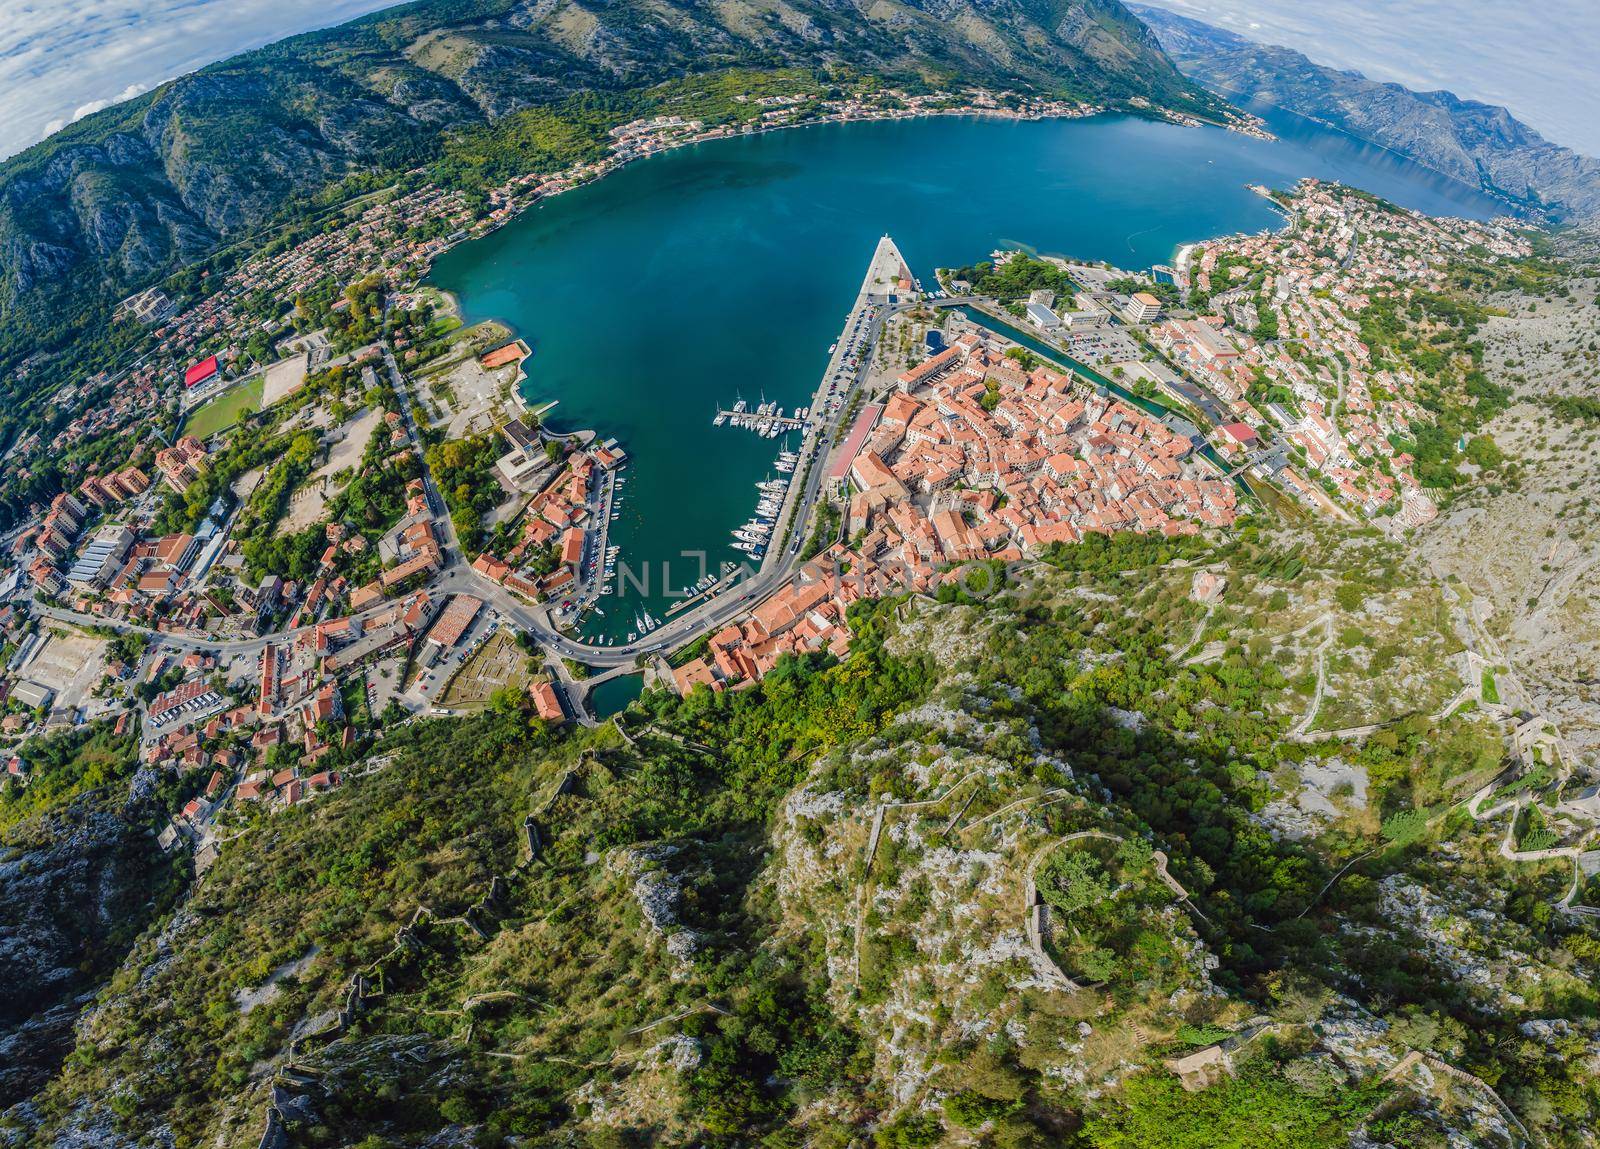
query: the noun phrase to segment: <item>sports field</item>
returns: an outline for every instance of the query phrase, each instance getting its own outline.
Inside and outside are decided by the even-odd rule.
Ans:
[[[184,424],[183,433],[194,435],[202,440],[234,426],[240,419],[261,409],[264,382],[262,376],[258,375],[248,381],[225,392],[190,414]]]

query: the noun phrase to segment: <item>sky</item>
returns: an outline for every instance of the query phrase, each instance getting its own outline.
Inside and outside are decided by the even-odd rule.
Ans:
[[[0,157],[12,155],[70,122],[210,63],[297,33],[333,25],[391,4],[395,0],[0,0]]]
[[[1359,71],[1375,80],[1393,81],[1417,90],[1447,89],[1462,97],[1501,105],[1552,141],[1600,157],[1600,71],[1592,63],[1600,42],[1600,2],[1593,0],[1399,0],[1143,0],[1260,41],[1296,49],[1317,63]]]
[[[1266,42],[1297,48],[1315,61],[1424,89],[1448,88],[1459,95],[1505,105],[1549,138],[1600,156],[1600,73],[1588,60],[1600,42],[1600,2],[1588,0],[1347,0],[1149,0]],[[0,0],[0,157],[11,155],[74,120],[206,64],[299,32],[325,27],[389,5],[392,0]]]

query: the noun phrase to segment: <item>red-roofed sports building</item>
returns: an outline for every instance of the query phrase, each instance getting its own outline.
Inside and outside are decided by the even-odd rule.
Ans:
[[[193,388],[213,378],[218,374],[219,366],[217,356],[213,355],[190,366],[186,371],[184,377],[185,388]]]
[[[883,409],[881,405],[869,404],[862,408],[843,443],[838,447],[826,474],[827,482],[837,485],[842,484],[849,473],[852,463],[866,441]]]
[[[459,642],[479,612],[483,604],[482,600],[470,595],[458,594],[452,597],[448,606],[441,615],[427,637],[441,649],[449,649]]]

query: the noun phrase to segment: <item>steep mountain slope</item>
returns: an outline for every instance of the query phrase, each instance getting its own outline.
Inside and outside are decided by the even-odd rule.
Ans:
[[[1368,686],[1378,657],[1398,691],[1435,658],[1411,643],[1336,651],[1322,691],[1300,642],[1309,616],[1338,635],[1379,619],[1449,631],[1413,560],[1390,542],[1250,529],[1230,543],[1122,537],[1062,549],[981,605],[916,598],[857,606],[850,659],[789,661],[750,690],[678,700],[653,692],[618,725],[553,733],[506,700],[482,716],[393,726],[337,792],[287,811],[242,811],[218,860],[179,910],[147,929],[77,1026],[75,1050],[43,1091],[0,1117],[0,1145],[31,1146],[813,1145],[1344,1146],[1359,1125],[1375,1144],[1517,1146],[1494,1088],[1556,1149],[1575,1149],[1594,1117],[1596,944],[1578,923],[1550,915],[1566,873],[1500,858],[1500,827],[1442,813],[1500,770],[1499,729],[1483,714],[1411,715],[1366,743],[1285,740],[1292,719],[1326,692],[1362,704],[1362,718],[1435,705],[1432,696],[1381,697]],[[1190,592],[1201,566],[1229,578],[1223,601],[1203,607]],[[1402,842],[1388,836],[1393,811],[1439,811]]]
[[[119,765],[126,774],[67,801],[45,804],[43,811],[0,830],[0,961],[8,972],[0,987],[0,1109],[30,1096],[51,1078],[73,1045],[73,1024],[99,981],[119,965],[144,927],[168,909],[180,891],[188,866],[162,855],[151,827],[161,820],[164,800],[170,800],[154,770],[137,770],[131,744],[114,746]],[[54,740],[63,755],[78,751],[80,763],[107,746],[102,735],[98,745],[70,734]],[[49,780],[34,778],[40,791],[49,787]]]
[[[1419,92],[1317,64],[1292,49],[1260,44],[1228,31],[1156,7],[1134,5],[1182,71],[1207,88],[1244,103],[1257,102],[1280,107],[1387,147],[1431,168],[1502,197],[1520,207],[1546,211],[1558,218],[1583,219],[1600,215],[1600,161],[1549,142],[1502,107],[1459,98],[1447,91]]]
[[[335,29],[299,36],[203,69],[74,125],[0,166],[0,320],[14,337],[54,335],[62,314],[144,283],[300,208],[341,181],[411,166],[440,155],[453,131],[496,123],[520,109],[564,106],[580,95],[619,123],[639,108],[629,94],[674,77],[735,67],[842,67],[841,76],[875,74],[915,83],[1000,83],[1115,102],[1133,95],[1187,109],[1216,103],[1179,74],[1146,29],[1116,0],[484,0],[469,4],[421,0]]]
[[[1557,719],[1568,742],[1580,753],[1600,753],[1600,542],[1600,510],[1581,476],[1600,474],[1600,353],[1593,334],[1600,329],[1600,237],[1573,228],[1558,236],[1556,252],[1576,269],[1574,276],[1527,292],[1500,291],[1487,299],[1493,311],[1482,333],[1486,371],[1516,388],[1520,399],[1485,428],[1514,468],[1505,487],[1475,485],[1418,535],[1419,548],[1438,573],[1473,589],[1472,608],[1489,636],[1517,666],[1538,710]]]

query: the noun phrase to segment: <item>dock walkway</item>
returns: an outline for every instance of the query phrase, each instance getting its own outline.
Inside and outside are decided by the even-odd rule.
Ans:
[[[889,297],[899,291],[899,279],[909,276],[908,264],[891,238],[886,234],[879,241],[857,296],[814,395],[793,481],[789,484],[777,517],[772,541],[763,558],[760,569],[762,573],[797,550],[804,540],[788,536],[788,526],[798,504],[805,512],[794,517],[803,533],[819,486],[811,472],[824,464],[840,429],[836,424],[841,413],[849,410],[850,402],[865,376],[883,319],[881,310],[859,341],[863,351],[843,392],[836,395],[830,408],[828,397],[831,385],[848,369],[848,359],[856,348],[848,338],[858,319],[873,308],[888,305]],[[811,459],[814,448],[819,457]]]
[[[665,609],[665,617],[670,617],[684,610],[700,604],[701,600],[708,600],[724,592],[741,577],[742,567],[735,566],[733,570],[727,572],[705,589],[686,596]]]
[[[773,426],[784,432],[804,429],[809,420],[778,414],[761,414],[755,411],[739,411],[719,409],[718,416],[724,418],[730,426],[752,429],[757,429],[762,425]]]

